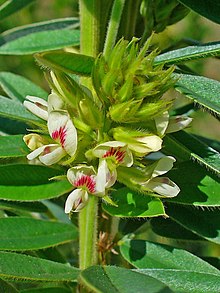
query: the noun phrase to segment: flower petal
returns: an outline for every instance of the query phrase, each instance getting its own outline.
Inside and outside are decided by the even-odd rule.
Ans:
[[[84,175],[90,176],[95,175],[95,171],[93,167],[92,166],[82,165],[78,165],[80,166],[73,167],[69,169],[68,169],[67,173],[67,177],[69,181],[72,185],[74,185],[76,180],[80,179],[81,176]]]
[[[96,189],[98,194],[103,194],[103,196],[105,192],[105,188],[109,188],[115,184],[117,178],[117,174],[116,170],[115,170],[111,172],[108,167],[107,164],[106,160],[100,160],[100,164],[99,165],[97,174],[96,179]]]
[[[171,117],[169,123],[168,127],[167,128],[166,133],[169,133],[176,132],[186,127],[191,123],[193,119],[189,117],[185,116],[174,116],[176,117]]]
[[[37,97],[31,96],[26,96],[26,99],[30,101],[24,101],[23,103],[26,108],[35,115],[45,120],[49,119],[48,118],[48,114],[47,110],[48,104],[46,100]]]
[[[159,136],[153,135],[149,135],[147,136],[136,138],[136,142],[132,144],[128,143],[128,145],[129,149],[130,149],[136,153],[140,154],[142,156],[146,155],[152,152],[155,152],[161,149],[162,145],[162,140]]]
[[[85,190],[79,189],[75,189],[77,190],[72,191],[67,198],[65,205],[65,213],[69,213],[73,210],[74,212],[78,212],[79,211],[85,206],[87,201],[88,201],[88,194]]]
[[[61,144],[61,145],[70,156],[74,156],[75,153],[77,149],[77,133],[76,129],[71,120],[67,112],[65,111],[53,111],[49,114],[48,123],[48,128],[50,135],[53,139]]]
[[[49,114],[50,112],[55,110],[59,110],[63,109],[64,103],[64,102],[57,94],[52,92],[48,97],[48,110]]]
[[[65,156],[66,156],[66,152],[65,151],[62,147],[57,144],[53,144],[45,146],[44,151],[43,149],[43,154],[39,156],[39,160],[44,164],[49,166],[50,165],[54,164],[58,162]]]
[[[145,186],[146,187],[159,194],[166,197],[175,197],[180,191],[179,187],[172,181],[169,178],[165,177],[156,177],[158,178],[154,178],[148,181]]]
[[[163,114],[155,118],[155,122],[157,131],[159,135],[164,135],[168,126],[169,122],[169,115],[168,111],[165,111]]]
[[[170,156],[164,156],[155,163],[154,162],[154,166],[155,166],[152,174],[152,178],[154,178],[158,176],[162,175],[166,173],[170,170],[172,169],[173,165],[174,162],[176,161],[174,157]]]

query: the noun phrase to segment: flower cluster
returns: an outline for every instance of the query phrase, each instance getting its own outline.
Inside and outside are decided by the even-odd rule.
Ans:
[[[73,211],[78,212],[85,206],[90,196],[97,196],[112,204],[110,190],[117,181],[146,195],[162,197],[173,197],[179,193],[179,187],[168,178],[160,176],[166,173],[172,168],[175,161],[173,157],[164,155],[160,152],[165,134],[170,132],[177,131],[187,126],[192,120],[187,117],[169,117],[168,109],[172,106],[172,101],[163,97],[164,92],[174,84],[171,75],[173,68],[164,70],[162,65],[154,67],[153,62],[156,52],[146,53],[149,48],[149,41],[139,52],[136,39],[129,43],[121,39],[108,57],[101,54],[96,60],[93,70],[92,77],[93,86],[90,90],[67,75],[59,72],[51,72],[50,84],[52,89],[47,101],[37,97],[27,96],[24,106],[47,123],[47,132],[44,126],[41,130],[42,134],[33,133],[24,136],[24,141],[32,152],[27,156],[28,160],[34,160],[46,165],[59,164],[69,167],[66,175],[73,188],[66,201],[65,212],[69,213]],[[153,153],[160,154],[159,159],[152,159]]]

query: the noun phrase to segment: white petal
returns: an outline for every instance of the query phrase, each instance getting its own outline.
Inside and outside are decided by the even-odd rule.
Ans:
[[[63,109],[64,103],[64,101],[55,93],[51,93],[48,97],[48,112],[50,112],[54,110],[59,110]]]
[[[75,190],[71,192],[67,198],[65,205],[65,213],[69,213],[73,210],[75,212],[77,212],[82,209],[85,205],[88,199],[88,194],[85,190],[79,189],[75,189]]]
[[[33,96],[28,96],[30,95],[26,96],[26,99],[34,103],[37,103],[42,105],[43,106],[48,107],[48,105],[47,101],[41,98]]]
[[[45,146],[42,146],[38,148],[32,152],[27,155],[27,159],[30,160],[32,160],[36,158],[42,153],[43,153],[44,149],[48,146],[43,145]]]
[[[180,191],[179,187],[172,181],[169,178],[165,177],[156,177],[158,178],[151,179],[146,185],[146,187],[163,196],[168,197],[175,197]]]
[[[110,172],[110,170],[108,168],[106,160],[101,160],[99,165],[97,174],[96,179],[96,187],[97,193],[103,194],[103,196],[105,192],[105,188],[108,188],[112,186],[115,182],[117,178],[117,174],[115,169],[113,172]]]
[[[67,112],[65,111],[53,111],[49,113],[48,124],[48,128],[50,135],[53,139],[61,144],[61,145],[70,156],[72,156],[75,154],[77,147],[77,133],[76,129],[71,120]]]
[[[82,175],[86,175],[90,176],[95,175],[95,171],[93,167],[92,166],[82,165],[78,165],[80,166],[73,167],[69,169],[68,169],[67,173],[67,177],[69,181],[73,186],[75,182],[75,181],[79,179]]]
[[[136,152],[142,155],[146,155],[151,152],[155,152],[161,149],[162,145],[162,139],[158,136],[154,135],[150,135],[148,136],[140,137],[136,139],[137,142],[132,144],[128,144],[128,147],[135,152]]]
[[[65,151],[61,146],[52,144],[47,146],[47,150],[45,147],[44,152],[44,154],[39,156],[39,160],[44,164],[49,166],[50,165],[54,164],[58,162],[65,156],[66,156],[66,152]],[[45,152],[46,150],[46,154]]]
[[[164,174],[168,172],[168,171],[172,169],[173,165],[174,162],[176,161],[174,157],[169,156],[165,156],[160,159],[155,163],[155,167],[153,171],[152,176],[153,178]]]
[[[99,158],[102,158],[103,156],[109,148],[114,147],[112,148],[122,147],[126,146],[126,143],[118,141],[109,141],[104,143],[103,143],[96,146],[93,150],[94,155]]]
[[[159,135],[164,135],[168,126],[169,120],[169,115],[168,111],[165,111],[163,114],[155,118],[155,122],[157,131]]]
[[[176,117],[171,117],[169,123],[168,127],[166,131],[166,133],[170,133],[178,131],[186,127],[191,123],[193,119],[189,117],[185,116],[174,116]]]
[[[45,120],[49,119],[48,118],[48,112],[37,105],[33,103],[28,101],[24,101],[23,104],[27,109],[35,115]]]

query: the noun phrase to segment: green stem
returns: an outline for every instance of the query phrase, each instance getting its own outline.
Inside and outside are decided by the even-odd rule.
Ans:
[[[110,19],[108,29],[106,38],[105,42],[104,51],[104,55],[109,55],[115,43],[117,36],[119,26],[123,9],[125,1],[126,0],[115,0],[113,5]]]
[[[89,199],[87,204],[84,208],[79,214],[79,238],[80,236],[79,245],[79,263],[80,269],[84,269],[92,265],[97,264],[97,251],[96,247],[97,239],[97,223],[98,219],[97,215],[98,207],[98,197],[89,194]],[[80,49],[80,53],[91,56],[96,57],[99,52],[100,26],[100,6],[101,0],[79,0],[80,6],[80,22],[81,34]],[[82,78],[81,82],[88,87],[91,87],[91,83],[90,79]]]

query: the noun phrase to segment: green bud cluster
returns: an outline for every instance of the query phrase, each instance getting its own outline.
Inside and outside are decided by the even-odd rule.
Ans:
[[[130,42],[121,39],[116,45],[109,56],[105,56],[101,53],[96,60],[92,74],[93,84],[97,95],[104,107],[108,109],[108,116],[114,121],[120,123],[130,123],[147,121],[145,119],[153,119],[165,111],[170,107],[171,102],[163,98],[163,94],[174,84],[171,75],[175,67],[164,69],[162,65],[154,66],[154,59],[158,54],[157,50],[149,51],[151,37],[141,49],[140,51],[138,45],[138,40],[134,39]]]
[[[185,6],[175,0],[143,0],[142,2],[140,11],[145,23],[145,29],[147,33],[148,37],[153,31],[157,33],[161,32],[168,26],[174,24],[179,21],[183,18],[188,14],[190,10]]]

